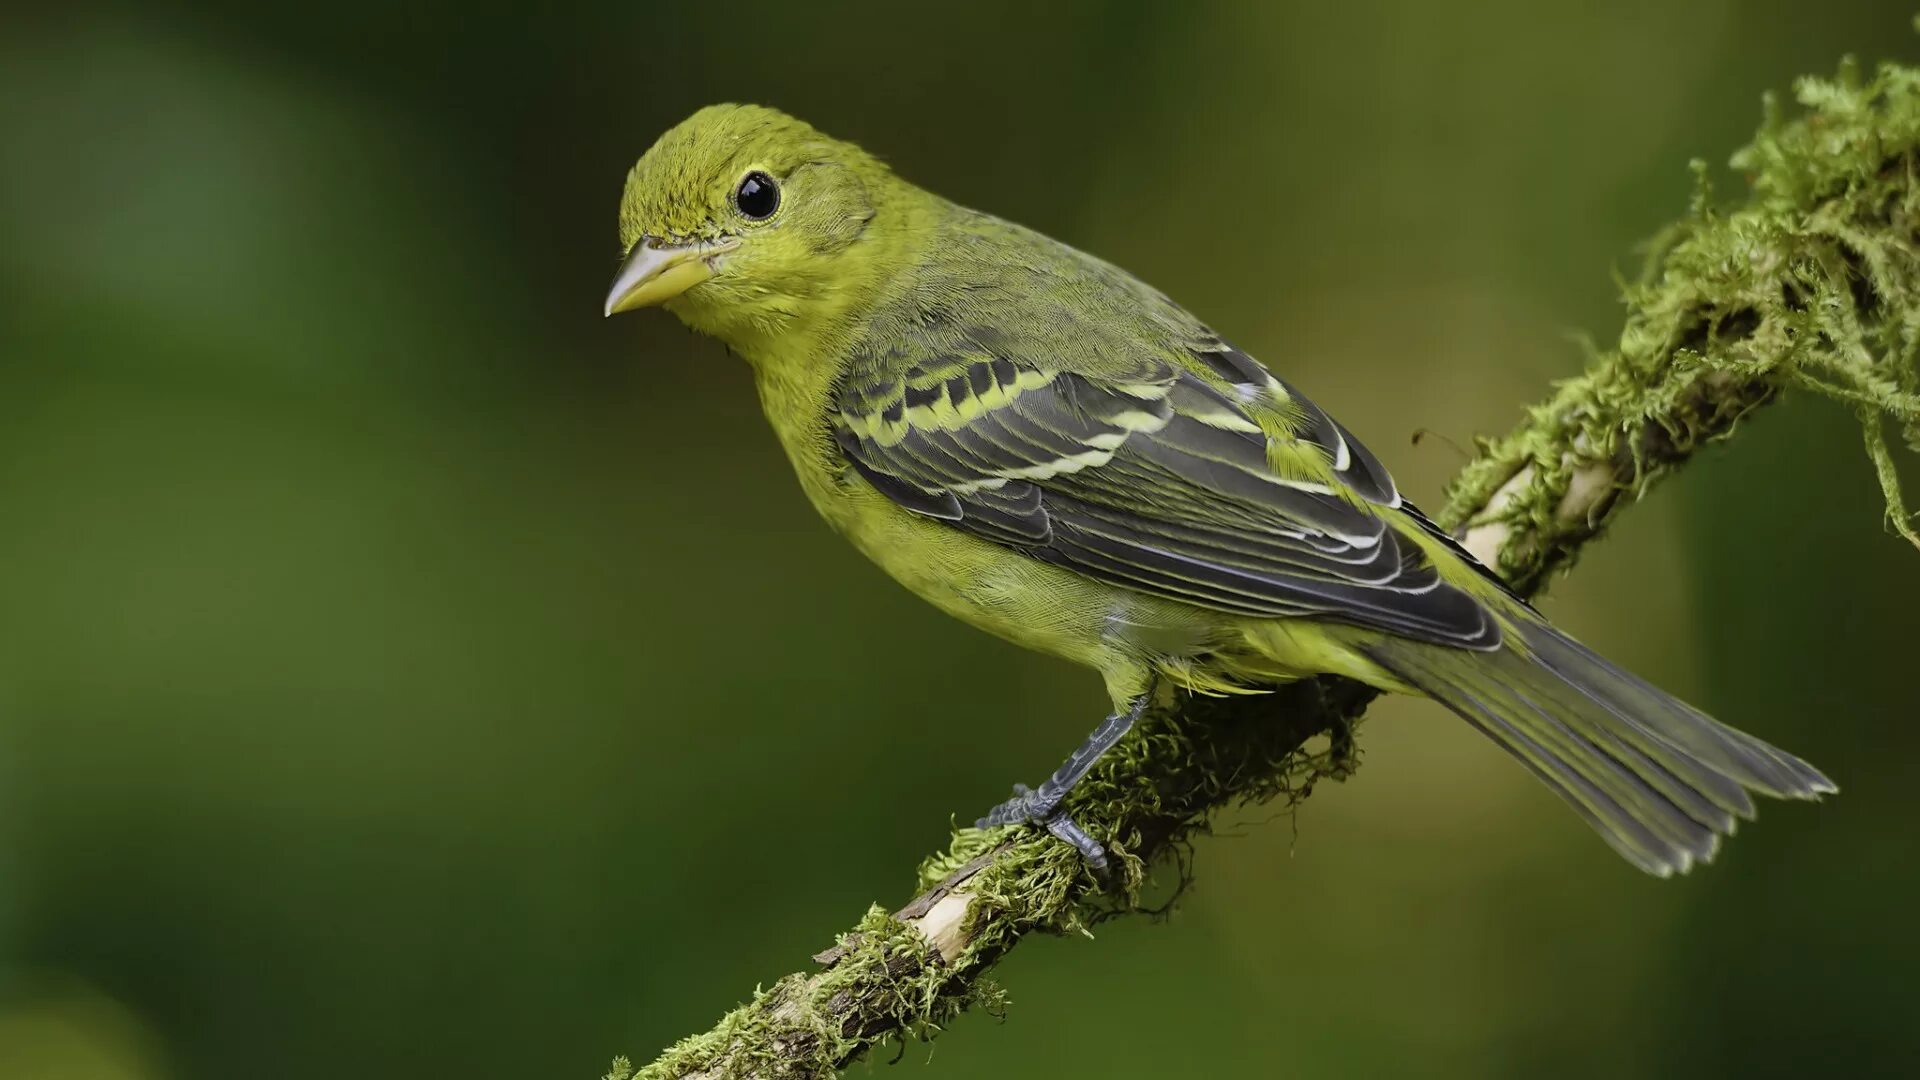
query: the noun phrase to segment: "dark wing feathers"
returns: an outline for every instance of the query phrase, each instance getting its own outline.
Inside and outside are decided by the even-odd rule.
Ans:
[[[1116,378],[1053,370],[989,351],[998,338],[974,335],[965,354],[908,362],[900,350],[857,358],[842,384],[829,423],[855,474],[902,507],[1039,559],[1121,587],[1243,616],[1325,618],[1442,644],[1485,648],[1499,644],[1500,628],[1471,596],[1444,583],[1418,546],[1389,526],[1382,515],[1401,506],[1399,494],[1379,461],[1327,414],[1241,352],[1219,344],[1195,349],[1191,368],[1167,360],[1138,363]],[[1269,452],[1275,437],[1312,446],[1351,494],[1276,471]],[[1260,408],[1286,419],[1281,431],[1259,422]]]
[[[1297,414],[1296,436],[1319,447],[1345,483],[1369,501],[1387,506],[1399,505],[1397,488],[1384,466],[1338,422],[1284,381],[1270,374],[1250,356],[1221,342],[1195,355],[1213,372],[1232,383],[1243,397],[1277,391],[1287,407]]]
[[[946,490],[927,490],[890,473],[866,464],[862,457],[861,448],[857,443],[843,440],[841,445],[855,471],[871,485],[894,502],[911,511],[930,517],[953,522],[961,522],[965,516],[957,498]]]

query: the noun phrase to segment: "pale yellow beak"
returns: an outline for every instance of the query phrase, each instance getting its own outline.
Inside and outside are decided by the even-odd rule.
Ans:
[[[643,237],[632,249],[616,275],[607,297],[605,311],[607,316],[622,312],[661,304],[678,296],[712,276],[711,258],[727,249],[724,245],[701,243],[678,245],[663,245],[649,237]]]

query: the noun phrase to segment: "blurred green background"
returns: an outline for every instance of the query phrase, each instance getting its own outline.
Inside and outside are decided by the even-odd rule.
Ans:
[[[1756,126],[1759,94],[1841,56],[1920,58],[1905,3],[1027,4],[533,5],[520,15],[342,0],[327,5],[161,4],[8,15],[0,44],[0,1078],[490,1077],[582,1079],[707,1025],[751,987],[795,969],[874,900],[904,900],[914,862],[1018,780],[1041,776],[1105,706],[1097,679],[951,623],[887,581],[813,520],[759,416],[744,366],[661,315],[600,319],[623,172],[659,131],[714,100],[774,103],[880,152],[912,179],[1114,259],[1171,293],[1348,421],[1429,502],[1474,433],[1501,430],[1580,360],[1569,333],[1618,329],[1613,270],[1686,203],[1688,157],[1722,161]],[[1010,1018],[971,1017],[897,1067],[927,1077],[1700,1077],[1916,1075],[1920,784],[1913,676],[1920,556],[1889,536],[1851,417],[1822,401],[1788,400],[1658,492],[1556,589],[1548,610],[1576,634],[1723,717],[1813,758],[1847,790],[1822,808],[1771,805],[1709,871],[1664,884],[1633,873],[1520,769],[1432,705],[1376,709],[1357,780],[1319,793],[1294,820],[1255,810],[1200,847],[1199,886],[1172,921],[1026,945],[1003,968]]]

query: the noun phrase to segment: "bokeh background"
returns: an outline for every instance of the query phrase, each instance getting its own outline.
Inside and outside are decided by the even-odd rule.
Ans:
[[[1690,156],[1722,162],[1758,123],[1760,94],[1841,57],[1920,59],[1905,3],[1041,4],[543,4],[514,13],[338,0],[326,5],[152,4],[7,14],[0,42],[0,1078],[86,1080],[512,1077],[591,1080],[617,1051],[642,1060],[820,949],[871,902],[905,899],[913,863],[1017,780],[1044,774],[1105,706],[1096,678],[949,622],[884,579],[813,520],[760,418],[744,366],[659,314],[600,319],[623,172],[658,132],[706,102],[774,103],[881,152],[909,177],[1112,258],[1171,293],[1346,419],[1429,502],[1474,433],[1500,430],[1580,360],[1573,334],[1612,335],[1636,243],[1685,207]],[[1770,805],[1710,871],[1664,884],[1632,873],[1514,764],[1431,705],[1376,709],[1357,779],[1322,791],[1294,818],[1253,811],[1201,846],[1197,887],[1171,920],[1027,944],[1002,969],[1011,1015],[970,1017],[893,1068],[925,1077],[1711,1077],[1915,1075],[1920,1055],[1920,792],[1914,675],[1920,556],[1888,535],[1851,416],[1827,402],[1787,400],[1658,492],[1554,590],[1549,612],[1630,667],[1826,767],[1847,793],[1821,808]]]

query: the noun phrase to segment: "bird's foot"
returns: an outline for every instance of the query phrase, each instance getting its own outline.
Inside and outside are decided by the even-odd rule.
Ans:
[[[1066,790],[1048,782],[1037,791],[1023,784],[1014,785],[1014,796],[996,806],[976,822],[978,829],[1030,822],[1043,826],[1056,837],[1074,846],[1093,870],[1104,871],[1108,864],[1106,852],[1102,844],[1093,838],[1067,814],[1062,806]]]
[[[1150,693],[1140,693],[1129,707],[1105,718],[1090,736],[1037,790],[1016,783],[1013,797],[997,806],[976,822],[976,827],[985,828],[1030,822],[1041,825],[1058,838],[1074,846],[1094,871],[1103,873],[1108,865],[1107,854],[1103,846],[1066,814],[1062,806],[1065,797],[1101,757],[1117,743],[1140,717],[1150,697]]]

